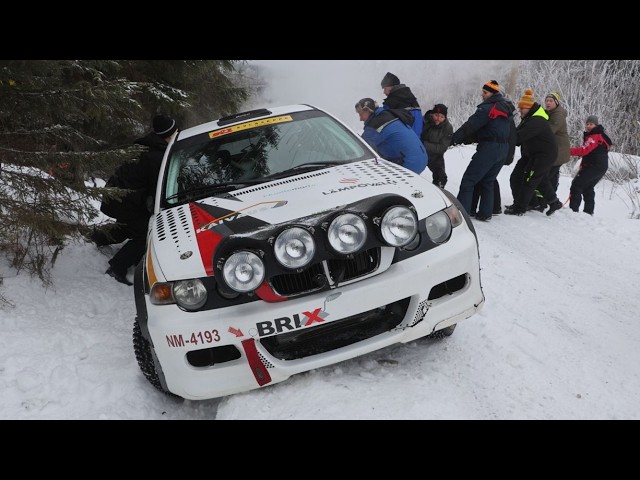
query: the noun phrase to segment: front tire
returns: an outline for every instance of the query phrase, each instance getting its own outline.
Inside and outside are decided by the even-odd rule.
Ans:
[[[452,325],[444,328],[440,330],[434,332],[426,336],[426,338],[433,339],[440,339],[451,336],[456,328],[457,324]]]
[[[143,335],[137,317],[135,318],[133,330],[133,341],[135,357],[140,368],[145,377],[156,389],[169,396],[176,398],[182,398],[164,389],[162,385],[157,371],[155,367],[152,348],[149,342]]]

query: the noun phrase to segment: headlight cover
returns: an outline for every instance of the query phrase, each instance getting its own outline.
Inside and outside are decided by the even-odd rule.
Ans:
[[[248,251],[240,251],[233,254],[224,262],[223,269],[223,276],[226,283],[234,290],[243,293],[252,291],[258,288],[265,278],[265,267],[263,262],[259,256],[252,252]]]
[[[463,216],[458,207],[454,204],[453,204],[443,210],[448,215],[451,222],[453,228],[454,228],[462,224]]]
[[[405,206],[395,206],[386,211],[383,215],[380,226],[382,236],[389,245],[396,247],[402,247],[408,245],[415,237],[418,231],[418,222],[415,213],[409,208]]]
[[[443,210],[429,216],[426,220],[426,229],[430,239],[435,243],[444,243],[449,239],[452,229],[451,221],[449,215]]]
[[[294,269],[303,267],[310,263],[314,255],[316,247],[312,236],[308,231],[300,227],[293,227],[285,230],[279,234],[274,243],[274,253],[279,263],[288,268]]]
[[[342,254],[348,254],[356,252],[364,245],[367,238],[367,229],[364,220],[359,216],[352,213],[343,213],[335,218],[331,223],[328,230],[328,240],[333,249]]]
[[[187,280],[181,280],[174,282],[172,290],[174,299],[179,306],[189,311],[197,310],[205,304],[207,300],[207,291],[202,281],[198,279],[189,279]]]

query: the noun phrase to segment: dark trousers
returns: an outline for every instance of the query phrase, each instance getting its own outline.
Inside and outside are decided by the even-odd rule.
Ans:
[[[460,183],[460,187],[457,198],[468,213],[473,212],[472,208],[473,192],[477,184],[480,191],[480,198],[478,214],[487,217],[491,216],[494,208],[494,182],[506,159],[509,147],[507,143],[485,142],[480,142],[477,147],[476,152],[464,173]]]
[[[448,178],[446,173],[445,168],[444,158],[430,158],[427,166],[432,173],[433,180],[433,184],[439,186],[440,188],[444,188],[447,182]]]
[[[499,182],[496,177],[493,186],[493,195],[494,199],[493,202],[493,213],[497,213],[501,208],[501,195]],[[481,194],[481,189],[479,184],[477,184],[474,189],[473,193],[471,211],[470,213],[476,213]]]
[[[550,184],[548,174],[551,164],[530,159],[529,157],[521,157],[516,164],[510,178],[510,184],[514,201],[514,206],[526,210],[528,206],[534,198],[538,199],[538,204],[549,204],[558,200],[555,191]]]
[[[137,264],[143,256],[146,248],[146,238],[148,226],[148,217],[140,217],[123,222],[118,222],[106,226],[92,233],[91,238],[98,246],[102,246],[121,243],[128,239],[121,249],[108,261],[112,268],[121,275],[126,275],[128,268]]]
[[[559,178],[560,166],[552,166],[547,175],[548,179],[548,183],[551,188],[553,192],[557,194],[557,189],[559,185]],[[542,193],[539,188],[535,190],[534,195],[529,203],[529,207],[547,206],[547,202],[546,202]],[[546,185],[545,180],[540,184]]]
[[[549,179],[549,183],[556,193],[557,193],[557,189],[559,185],[559,181],[560,171],[561,165],[553,165],[549,171],[548,175]]]
[[[572,210],[578,212],[583,198],[584,202],[583,212],[593,214],[595,206],[595,186],[604,176],[608,168],[608,162],[600,165],[585,165],[582,163],[578,172],[572,182],[570,189],[570,200],[569,205]]]

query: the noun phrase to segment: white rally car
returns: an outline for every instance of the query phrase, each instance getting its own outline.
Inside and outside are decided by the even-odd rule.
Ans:
[[[213,398],[273,385],[297,374],[353,358],[394,344],[424,337],[450,335],[457,323],[477,313],[484,303],[477,238],[469,217],[453,195],[433,185],[430,180],[379,157],[355,132],[324,110],[305,104],[245,112],[181,131],[167,149],[161,170],[145,256],[136,269],[134,286],[137,312],[133,330],[134,350],[140,369],[153,386],[168,394],[193,400]]]

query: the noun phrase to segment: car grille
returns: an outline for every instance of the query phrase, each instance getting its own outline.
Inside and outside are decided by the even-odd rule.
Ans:
[[[273,289],[278,295],[290,297],[320,290],[328,285],[341,284],[369,274],[375,271],[379,266],[381,253],[380,248],[376,247],[359,253],[348,259],[333,259],[314,264],[299,273],[284,274],[275,276],[270,279],[270,283]]]
[[[353,344],[362,341],[393,329],[402,322],[406,314],[410,301],[410,297],[403,299],[384,306],[342,319],[318,326],[285,333],[261,339],[260,342],[272,356],[282,360],[294,360],[326,352]]]

